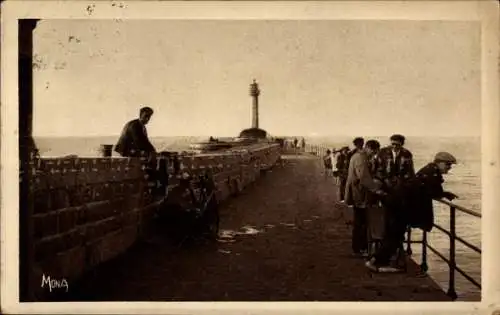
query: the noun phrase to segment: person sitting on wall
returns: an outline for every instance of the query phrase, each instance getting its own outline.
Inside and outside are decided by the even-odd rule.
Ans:
[[[165,174],[161,174],[157,169],[157,164],[156,157],[157,153],[155,148],[149,140],[147,133],[146,126],[150,120],[154,110],[149,107],[142,107],[139,112],[139,118],[129,121],[124,127],[117,143],[115,146],[115,151],[123,157],[129,157],[142,158],[146,159],[145,164],[149,182],[154,186],[155,195],[161,186],[160,182],[165,182]],[[164,192],[159,194],[164,194]]]
[[[120,137],[115,147],[115,151],[124,157],[146,157],[150,158],[156,155],[156,150],[149,140],[147,133],[146,126],[150,120],[154,110],[149,107],[144,107],[140,109],[139,118],[129,121],[124,127]]]

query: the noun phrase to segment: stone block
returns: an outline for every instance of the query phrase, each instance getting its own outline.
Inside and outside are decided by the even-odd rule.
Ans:
[[[86,221],[90,223],[91,222],[93,222],[98,221],[110,216],[113,212],[110,201],[105,200],[107,201],[103,201],[91,202],[86,205]]]
[[[48,190],[43,190],[39,189],[41,190],[36,190],[33,192],[34,212],[35,213],[44,213],[48,211],[52,208],[50,195]]]
[[[41,286],[44,274],[46,278],[50,276],[51,279],[61,280],[64,278],[68,283],[70,290],[71,288],[71,283],[69,280],[77,279],[83,272],[86,266],[86,253],[85,248],[80,246],[61,252],[49,257],[38,263],[38,268],[41,272],[37,273],[39,280],[38,286]]]
[[[63,250],[66,250],[74,247],[81,246],[85,243],[86,237],[85,232],[86,234],[86,229],[84,228],[78,228],[70,231],[63,235],[60,236],[62,236],[64,241],[64,245]]]
[[[88,204],[89,203],[93,201],[93,194],[92,187],[93,186],[84,184],[76,187],[75,195],[74,195],[76,199],[75,204],[80,205]]]
[[[95,266],[99,264],[115,257],[119,254],[123,252],[127,249],[133,244],[137,237],[137,229],[134,227],[128,227],[128,228],[110,233],[106,235],[97,241],[93,243],[88,247],[89,252],[89,260],[91,266]]]
[[[56,190],[51,190],[49,191],[51,203],[50,201],[50,210],[54,210],[66,208],[70,207],[71,203],[70,202],[69,192],[63,189],[54,189]]]
[[[122,218],[121,223],[122,221],[122,226],[127,226],[136,225],[139,223],[138,220],[138,212],[135,210],[130,210],[132,211],[128,211],[122,214]]]
[[[139,207],[141,207],[144,203],[144,196],[141,192],[133,194],[127,196],[127,198],[124,198],[122,207],[124,207],[126,209],[133,209]]]
[[[48,175],[42,172],[37,172],[37,174],[33,176],[33,190],[45,190],[49,189],[48,186]]]
[[[40,239],[49,236],[56,235],[58,232],[58,212],[54,211],[46,213],[40,214],[36,214],[33,216],[34,224],[34,235],[35,239]]]
[[[127,205],[126,203],[126,199],[122,197],[118,197],[117,199],[116,197],[109,200],[110,205],[110,209],[114,209],[113,210],[114,215],[118,215],[127,211],[128,211]]]
[[[86,205],[83,205],[75,207],[77,209],[76,212],[76,225],[79,226],[83,225],[87,223],[87,211],[88,209]]]
[[[86,241],[92,241],[102,237],[104,235],[113,231],[117,230],[121,228],[121,218],[113,217],[93,223],[86,226]]]
[[[123,197],[126,195],[125,192],[125,183],[123,182],[114,182],[112,183],[113,187],[113,196],[116,197]]]
[[[108,158],[99,158],[98,160],[97,158],[97,163],[96,168],[100,171],[107,171],[111,170],[112,163],[112,159]]]
[[[41,261],[56,254],[57,253],[65,250],[65,243],[64,236],[56,235],[57,236],[42,239],[36,242],[35,243],[35,261]]]
[[[78,173],[70,169],[67,169],[60,167],[56,168],[53,168],[50,173],[46,173],[45,182],[49,189],[54,189],[72,187],[77,184]]]
[[[159,203],[158,202],[154,202],[142,208],[142,219],[147,221],[151,220],[154,216],[159,207]]]
[[[68,208],[62,209],[58,211],[58,219],[59,223],[58,228],[59,233],[64,233],[75,228],[77,223],[79,213],[79,208],[75,207],[72,207]]]
[[[77,176],[77,184],[80,185],[92,185],[105,182],[108,180],[106,174],[103,173],[94,168],[92,168],[87,170],[79,172]]]

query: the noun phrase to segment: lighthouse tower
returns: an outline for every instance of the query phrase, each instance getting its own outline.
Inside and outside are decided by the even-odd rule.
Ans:
[[[254,78],[252,85],[250,83],[250,95],[252,98],[252,127],[244,130],[240,133],[240,137],[247,138],[266,138],[267,132],[259,128],[259,100],[260,90],[258,84]]]
[[[259,128],[259,121],[258,104],[258,100],[260,93],[260,91],[258,85],[254,79],[252,84],[250,86],[250,96],[252,96],[252,128]]]

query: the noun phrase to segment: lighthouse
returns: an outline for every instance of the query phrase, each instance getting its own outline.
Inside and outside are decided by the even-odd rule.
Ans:
[[[240,137],[244,138],[248,138],[259,139],[266,138],[267,132],[259,128],[259,103],[260,89],[258,84],[255,79],[250,85],[250,95],[252,98],[252,124],[251,128],[245,129],[240,133]]]
[[[258,100],[260,93],[260,91],[255,79],[254,79],[252,84],[250,86],[250,95],[252,98],[252,128],[259,128],[259,123]]]

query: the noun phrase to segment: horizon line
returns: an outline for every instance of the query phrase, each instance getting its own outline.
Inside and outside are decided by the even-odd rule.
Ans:
[[[350,138],[359,136],[366,138],[373,138],[390,137],[390,135],[371,135],[367,136],[361,135],[313,135],[315,136],[307,135],[294,135],[291,134],[287,135],[269,135],[272,137],[293,137],[316,138]],[[33,138],[92,138],[115,137],[120,137],[120,135],[33,135]],[[421,138],[439,138],[475,138],[482,137],[482,135],[405,135],[406,138],[418,137]],[[180,137],[212,137],[235,138],[238,136],[222,135],[164,135],[162,136],[149,136],[149,138],[153,138]]]

